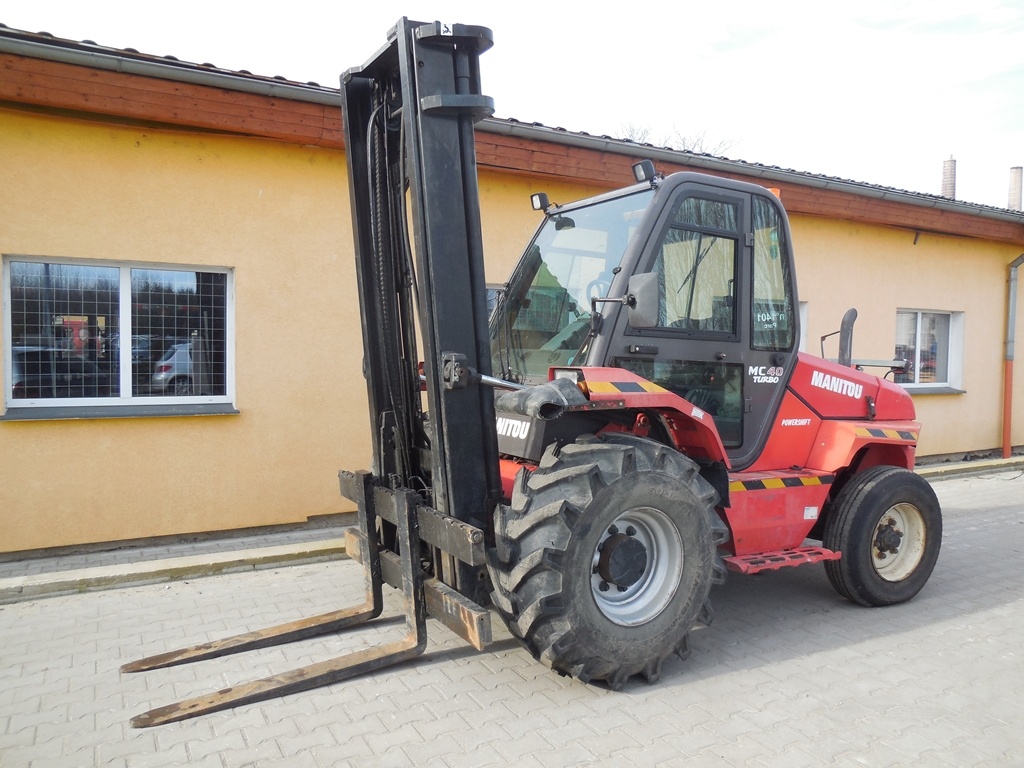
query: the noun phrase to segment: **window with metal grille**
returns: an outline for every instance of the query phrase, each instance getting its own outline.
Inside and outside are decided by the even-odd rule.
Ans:
[[[231,370],[232,272],[227,269],[168,267],[10,257],[4,259],[3,274],[5,403],[7,408],[109,406],[140,404],[227,403],[231,401],[232,379]]]

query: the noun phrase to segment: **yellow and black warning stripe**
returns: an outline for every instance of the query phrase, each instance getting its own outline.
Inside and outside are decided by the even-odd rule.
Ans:
[[[639,393],[643,392],[654,393],[661,393],[667,391],[658,385],[651,382],[641,381],[614,382],[596,381],[592,381],[588,380],[586,383],[589,390],[596,393]]]
[[[789,488],[796,487],[830,485],[835,481],[835,475],[822,475],[820,476],[794,476],[770,478],[752,480],[732,481],[729,485],[730,493],[737,492]]]
[[[873,438],[917,442],[919,433],[912,431],[872,428],[857,428],[856,432],[856,436],[861,437],[869,437]]]

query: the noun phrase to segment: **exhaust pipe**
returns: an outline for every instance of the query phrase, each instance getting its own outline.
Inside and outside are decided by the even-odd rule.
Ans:
[[[851,308],[845,313],[841,322],[839,344],[839,349],[838,364],[848,367],[852,367],[853,328],[858,315],[856,308]]]

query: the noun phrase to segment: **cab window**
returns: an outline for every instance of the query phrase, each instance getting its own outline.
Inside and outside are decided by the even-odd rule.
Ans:
[[[753,202],[754,242],[753,269],[752,348],[757,350],[790,351],[794,343],[793,301],[789,288],[790,284],[788,246],[785,237],[786,231],[775,208],[767,199],[755,196]]]
[[[660,298],[659,326],[697,333],[736,334],[735,290],[738,248],[738,213],[737,204],[696,197],[688,197],[681,200],[663,237],[655,259],[654,270],[658,275]]]

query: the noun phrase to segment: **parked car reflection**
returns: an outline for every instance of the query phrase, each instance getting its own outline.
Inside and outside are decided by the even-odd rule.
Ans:
[[[133,335],[132,340],[131,357],[133,364],[136,363],[151,360],[156,350],[153,337],[145,335]],[[115,360],[119,358],[120,339],[120,335],[116,333],[109,336],[107,357]]]
[[[131,346],[132,391],[139,389],[147,384],[152,373],[153,363],[163,350],[159,338],[146,335],[133,335]],[[117,371],[120,365],[120,334],[115,332],[106,339],[104,353],[108,366],[112,372]]]
[[[194,370],[192,356],[192,342],[172,344],[154,365],[153,372],[150,382],[150,394],[172,395],[187,395],[194,394]]]
[[[111,377],[94,362],[80,357],[67,356],[62,351],[43,347],[15,346],[12,350],[12,398],[18,399],[82,398],[89,397],[107,397],[111,395]]]

